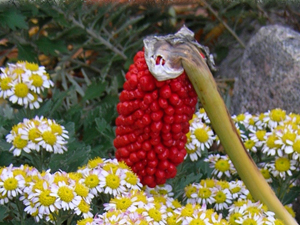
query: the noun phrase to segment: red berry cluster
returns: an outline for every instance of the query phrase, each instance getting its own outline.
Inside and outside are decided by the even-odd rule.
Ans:
[[[120,161],[124,161],[140,178],[143,184],[153,188],[157,184],[162,184],[166,182],[166,179],[174,177],[177,173],[176,166],[183,161],[186,154],[185,146],[186,140],[186,134],[189,130],[189,121],[193,115],[197,101],[197,96],[192,86],[185,73],[174,79],[163,81],[157,81],[153,75],[149,72],[144,56],[144,51],[139,51],[134,58],[134,64],[131,65],[126,76],[126,81],[123,86],[124,89],[119,96],[120,102],[117,106],[117,110],[119,114],[116,120],[116,138],[113,143],[116,148],[116,158]]]

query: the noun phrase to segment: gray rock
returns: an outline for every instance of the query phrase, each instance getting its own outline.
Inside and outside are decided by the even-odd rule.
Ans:
[[[258,32],[251,38],[242,56],[241,60],[236,61],[234,67],[227,73],[228,77],[234,77],[236,80],[230,110],[232,114],[237,114],[245,112],[256,113],[264,112],[277,107],[284,109],[288,112],[300,113],[300,34],[289,28],[278,25],[273,25],[260,28]]]

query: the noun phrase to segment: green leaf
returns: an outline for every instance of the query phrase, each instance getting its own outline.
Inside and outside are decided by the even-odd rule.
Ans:
[[[83,100],[89,100],[100,97],[102,95],[106,88],[108,84],[107,82],[103,82],[99,83],[93,83],[87,87],[86,91],[85,92],[85,96],[84,94]]]
[[[101,134],[108,126],[109,126],[107,122],[102,118],[96,118],[95,123],[96,121],[97,129]]]
[[[12,8],[8,10],[1,13],[0,16],[0,23],[2,26],[6,26],[13,30],[16,30],[16,28],[27,29],[28,27],[28,25],[26,21],[25,22],[25,17],[19,12],[15,9]]]
[[[64,53],[68,51],[68,50],[63,40],[50,40],[50,39],[46,37],[42,37],[36,41],[36,43],[38,47],[44,54],[49,55],[57,56],[59,51],[59,53]]]
[[[28,44],[17,44],[18,52],[18,59],[30,62],[38,63],[38,61],[37,54],[32,46]]]
[[[8,208],[2,205],[0,205],[0,222],[4,222],[2,221],[8,216],[9,210]]]

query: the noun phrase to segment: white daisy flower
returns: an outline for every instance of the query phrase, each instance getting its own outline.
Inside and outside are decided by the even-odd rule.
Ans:
[[[230,181],[229,184],[229,189],[232,195],[232,198],[235,199],[246,199],[249,192],[249,190],[245,187],[244,183],[240,180],[235,180],[237,181]]]
[[[115,172],[111,172],[113,171],[107,172],[106,170],[102,170],[101,172],[101,176],[99,177],[100,181],[100,185],[103,189],[105,194],[112,194],[113,196],[117,196],[116,195],[126,191],[125,184],[126,184],[125,177],[126,176],[124,172],[120,169],[119,169]]]
[[[284,120],[288,119],[288,116],[286,115],[286,111],[278,108],[275,109],[267,111],[269,112],[264,113],[265,117],[263,118],[263,122],[266,123],[269,128],[272,129],[276,127],[277,127],[280,123],[281,125]]]
[[[74,210],[75,214],[80,215],[84,216],[82,217],[84,218],[88,218],[93,216],[93,213],[92,215],[90,204],[85,201],[82,198],[80,202],[77,206],[76,205]]]
[[[219,210],[228,209],[229,207],[232,203],[232,195],[229,189],[221,189],[217,187],[213,188],[212,187],[212,191],[214,196],[215,202],[214,207],[217,211]]]
[[[190,129],[191,133],[190,138],[191,138],[191,142],[193,145],[199,147],[203,152],[205,149],[209,149],[212,146],[213,142],[215,139],[216,138],[213,132],[210,127],[200,122],[201,123],[192,123]]]
[[[265,154],[273,156],[277,155],[279,156],[283,156],[283,152],[280,145],[278,144],[276,144],[279,139],[275,132],[267,132],[265,136],[266,140],[265,143],[262,148],[262,152]]]
[[[145,210],[142,213],[142,214],[145,218],[145,219],[149,224],[158,225],[165,225],[166,223],[167,215],[166,211],[166,207],[167,206],[163,205],[159,208],[153,207],[153,205],[151,204],[146,204],[144,207]]]
[[[268,164],[270,168],[272,175],[275,177],[279,176],[284,179],[287,177],[285,176],[290,176],[294,175],[291,173],[298,170],[296,167],[297,161],[293,160],[294,159],[290,160],[289,158],[285,157],[275,157],[275,161],[272,163],[270,163]]]
[[[58,182],[58,185],[54,184],[51,185],[51,196],[54,196],[56,199],[55,203],[53,204],[57,207],[55,208],[66,210],[73,209],[79,205],[81,201],[81,197],[77,195],[75,191],[74,192],[74,187],[66,184],[65,182]]]
[[[198,187],[197,185],[197,191],[198,191],[197,195],[196,202],[201,205],[211,205],[215,202],[215,198],[214,193],[212,189],[213,188],[206,187],[206,185],[202,186],[203,185],[199,185]]]
[[[13,79],[5,74],[0,74],[0,98],[6,99],[7,98],[13,94],[12,85],[12,83]]]
[[[49,152],[53,152],[55,154],[63,154],[65,150],[66,152],[67,150],[66,145],[67,143],[63,137],[57,134],[59,133],[56,132],[54,133],[51,128],[51,127],[47,125],[48,126],[39,126],[39,132],[41,132],[41,137],[36,138],[36,141],[40,141],[37,143],[42,146],[45,150]]]
[[[276,144],[280,145],[280,147],[286,154],[290,154],[293,153],[293,145],[296,138],[298,136],[296,132],[289,126],[288,126],[283,129],[279,129],[275,131],[276,136],[277,134],[278,140],[275,141],[275,145]],[[278,155],[281,156],[283,155]]]
[[[206,162],[208,162],[210,167],[215,169],[212,171],[212,175],[214,175],[220,178],[224,175],[229,178],[234,174],[236,173],[236,170],[233,165],[231,161],[228,156],[228,155],[221,156],[218,154],[214,155],[212,154],[208,156],[209,157],[203,160]]]
[[[252,140],[255,144],[255,147],[261,147],[265,142],[265,138],[267,131],[262,129],[258,129],[260,130],[249,130],[250,132],[249,136],[251,141]]]
[[[100,184],[100,180],[102,169],[98,168],[90,169],[86,168],[86,169],[82,171],[83,179],[84,184],[89,188],[91,193],[95,196],[99,196],[98,195],[103,192],[103,188]]]
[[[235,123],[239,123],[245,125],[243,126],[248,127],[250,122],[250,120],[252,117],[252,115],[250,113],[246,112],[245,113],[237,115],[233,115],[232,118]]]
[[[12,170],[12,165],[10,165],[10,166],[3,169],[2,169],[0,177],[0,194],[3,196],[7,196],[7,198],[12,199],[17,196],[17,195],[22,194],[22,190],[24,189],[25,185],[25,180],[23,176],[21,175],[14,175],[13,171]]]
[[[236,223],[239,224],[245,224],[258,225],[262,225],[264,224],[263,217],[258,215],[251,216],[253,215],[249,214],[248,215],[244,215],[236,220]]]

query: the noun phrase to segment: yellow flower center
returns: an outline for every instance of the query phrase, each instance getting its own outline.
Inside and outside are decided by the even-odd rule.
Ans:
[[[210,197],[211,195],[211,190],[209,188],[203,187],[204,188],[200,188],[198,192],[198,197],[204,199],[206,199]]]
[[[269,147],[271,149],[280,147],[280,145],[276,144],[275,143],[276,139],[277,141],[277,137],[275,135],[271,135],[267,138],[266,143],[267,147]]]
[[[182,210],[181,212],[181,216],[184,217],[192,216],[194,211],[194,210],[191,204],[187,204]]]
[[[169,216],[166,221],[168,225],[177,225],[181,224],[181,222],[177,222],[178,218],[176,215],[171,215],[173,216]]]
[[[195,148],[189,149],[190,148],[185,148],[187,153],[188,154],[192,154],[196,152],[197,150],[196,146]]]
[[[260,209],[256,207],[250,207],[246,209],[247,214],[251,214],[252,216],[256,215],[260,215],[261,213]]]
[[[28,142],[28,141],[21,138],[21,135],[17,135],[14,139],[13,142],[13,146],[17,148],[18,149],[22,149],[27,146]]]
[[[28,70],[34,71],[38,71],[39,67],[39,65],[38,64],[26,62],[25,64],[25,68]]]
[[[110,172],[111,171],[115,173],[119,167],[115,164],[113,163],[106,163],[103,167],[104,170]]]
[[[53,204],[54,204],[54,203],[56,199],[55,197],[50,195],[51,191],[50,193],[50,190],[45,190],[40,194],[39,198],[39,202],[40,200],[41,205],[45,206],[49,206]]]
[[[77,225],[81,225],[92,224],[93,220],[93,218],[87,218],[77,221]]]
[[[0,80],[0,86],[3,91],[5,91],[9,89],[10,89],[10,84],[9,86],[10,82],[11,84],[12,78],[8,77],[6,77]]]
[[[282,140],[285,144],[289,144],[287,142],[287,140],[294,142],[294,141],[296,137],[296,133],[293,133],[289,131],[287,131],[287,132],[283,134],[282,139]]]
[[[44,133],[43,131],[42,137],[45,142],[50,145],[54,145],[56,142],[56,136],[50,131],[45,131]]]
[[[195,186],[190,185],[185,188],[185,193],[187,197],[187,198],[191,198],[191,195],[194,193],[196,193],[197,189]]]
[[[126,172],[126,174],[125,181],[130,184],[132,185],[136,185],[138,181],[138,177],[133,173],[130,171]]]
[[[300,140],[296,140],[293,145],[293,150],[298,153],[300,153]]]
[[[69,202],[71,202],[74,198],[74,194],[72,190],[72,189],[67,186],[62,186],[61,188],[60,186],[57,193],[61,200],[68,203]]]
[[[106,185],[111,188],[114,189],[118,188],[120,185],[120,179],[117,175],[113,174],[109,174],[106,178]]]
[[[229,160],[222,159],[220,159],[216,162],[215,167],[216,169],[222,172],[228,171],[230,167],[230,165],[228,161]]]
[[[18,76],[18,77],[22,75],[25,71],[21,68],[18,68],[14,69],[12,73]]]
[[[52,132],[53,133],[57,133],[58,135],[62,135],[63,131],[62,127],[58,124],[53,123],[53,125],[52,123],[50,127]]]
[[[205,186],[209,188],[211,188],[215,186],[215,180],[213,179],[208,179],[210,178],[201,180],[200,184],[203,186]]]
[[[194,134],[196,138],[199,142],[204,143],[208,141],[209,137],[206,130],[203,128],[197,128],[194,132]]]
[[[266,133],[266,130],[260,130],[256,131],[256,137],[257,137],[259,141],[263,141]]]
[[[238,212],[234,213],[229,216],[229,224],[235,225],[239,225],[238,224],[236,221],[243,216],[242,215],[242,214]]]
[[[152,219],[153,217],[153,220],[157,222],[161,221],[162,217],[162,215],[160,211],[154,208],[151,208],[148,212],[149,215]]]
[[[257,223],[254,219],[248,218],[249,219],[244,220],[242,224],[243,225],[257,225]]]
[[[87,197],[89,193],[89,188],[85,186],[86,185],[80,183],[76,183],[75,188],[74,190],[76,194],[82,197]]]
[[[129,198],[123,197],[119,199],[115,199],[116,205],[116,209],[119,210],[125,210],[129,208],[131,206],[132,202]]]
[[[29,140],[30,140],[35,143],[39,142],[35,140],[41,136],[41,135],[40,131],[36,128],[31,128],[28,133],[28,136]]]
[[[90,209],[90,205],[83,200],[82,199],[78,206],[79,210],[83,213],[88,213]]]
[[[203,220],[199,219],[192,219],[190,223],[190,225],[205,225],[206,224]]]
[[[270,119],[274,121],[279,122],[284,120],[286,116],[286,112],[280,109],[274,109],[270,111]]]
[[[255,144],[255,142],[253,140],[249,139],[250,140],[246,140],[244,143],[244,144],[247,150],[248,149],[249,150],[253,148]]]
[[[271,176],[268,169],[264,168],[263,168],[260,170],[262,174],[265,179],[270,179],[271,177]]]
[[[96,187],[99,183],[99,179],[97,175],[93,174],[90,175],[85,178],[85,184],[88,186],[86,187],[92,188]]]
[[[20,98],[23,98],[27,96],[29,92],[29,89],[27,85],[23,83],[19,83],[15,85],[15,95]]]
[[[277,171],[281,172],[285,172],[289,170],[290,168],[290,163],[289,159],[285,158],[281,157],[283,158],[280,158],[276,159],[275,163],[275,167]]]
[[[187,134],[186,132],[187,142],[188,143],[192,142],[191,141],[191,134],[190,130]]]
[[[235,187],[231,189],[230,188],[231,193],[236,193],[240,192],[241,188],[242,187],[237,186]]]
[[[222,189],[226,189],[230,187],[229,182],[224,180],[217,180],[217,185],[219,185]]]
[[[41,87],[43,84],[43,80],[41,76],[37,74],[32,74],[30,78],[31,82],[32,80],[32,85],[36,87]]]
[[[246,117],[245,116],[244,114],[240,114],[236,117],[236,121],[239,122],[244,121]]]
[[[14,190],[18,187],[18,182],[16,178],[14,177],[9,177],[11,178],[7,178],[4,182],[4,188],[9,191]]]
[[[220,190],[221,191],[218,191],[215,197],[216,203],[224,203],[225,202],[227,198],[225,193],[224,192]]]
[[[91,168],[96,168],[98,165],[99,164],[103,163],[103,159],[99,157],[96,158],[88,161],[88,167]],[[58,134],[62,134],[62,130],[61,128],[61,133]]]

